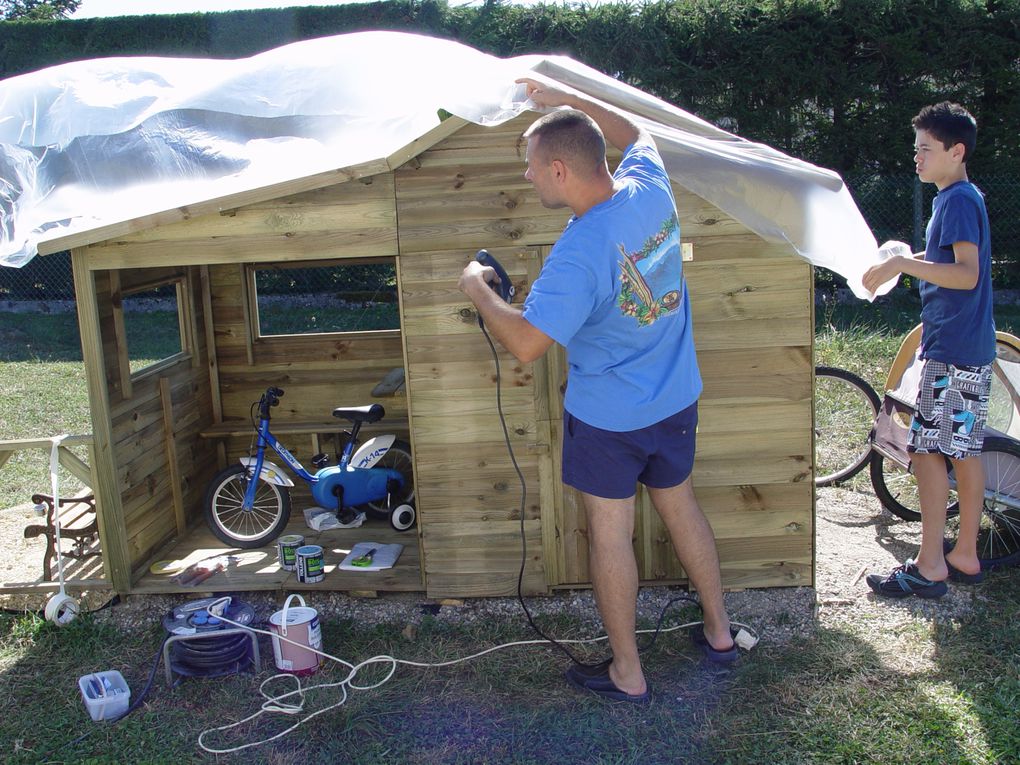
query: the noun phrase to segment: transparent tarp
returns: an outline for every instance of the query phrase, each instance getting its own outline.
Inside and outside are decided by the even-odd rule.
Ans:
[[[535,71],[631,113],[654,135],[673,181],[721,208],[767,240],[787,242],[805,259],[843,275],[857,296],[867,296],[860,282],[865,269],[879,260],[877,243],[838,175],[722,131],[696,117],[564,56],[527,56],[499,59],[452,41],[394,32],[367,32],[298,42],[238,61],[144,57],[98,59],[57,66],[0,82],[0,264],[19,267],[35,256],[40,242],[193,203],[386,157],[438,125],[440,109],[479,124],[500,124],[530,107],[515,79]]]

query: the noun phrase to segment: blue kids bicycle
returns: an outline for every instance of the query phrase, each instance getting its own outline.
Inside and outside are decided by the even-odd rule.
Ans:
[[[341,524],[350,523],[359,511],[387,518],[394,529],[405,532],[414,525],[416,517],[410,445],[389,435],[372,438],[355,450],[358,434],[363,424],[377,422],[386,415],[381,404],[333,409],[333,416],[353,423],[337,465],[329,466],[327,454],[319,454],[311,459],[318,472],[312,474],[275,438],[270,429],[270,409],[278,404],[285,391],[269,386],[253,409],[258,405],[259,419],[255,428],[257,443],[255,455],[249,455],[218,473],[209,484],[203,502],[206,522],[219,539],[232,547],[253,548],[268,544],[283,532],[289,520],[291,510],[290,489],[295,485],[278,466],[265,459],[267,447],[272,448],[295,473],[307,483],[316,505],[336,511]]]

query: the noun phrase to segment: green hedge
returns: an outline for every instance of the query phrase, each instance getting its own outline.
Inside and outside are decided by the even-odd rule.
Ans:
[[[385,2],[271,10],[35,22],[0,22],[0,78],[68,61],[108,56],[149,55],[236,58],[303,39],[362,30],[400,30],[450,38],[502,56],[541,52],[563,53],[628,82],[738,134],[847,175],[909,175],[913,170],[910,119],[923,105],[947,98],[960,101],[973,111],[980,125],[978,150],[969,168],[979,186],[984,176],[1020,178],[1020,0],[679,0],[672,2],[515,6],[492,0],[479,7],[457,7],[442,0],[396,0]],[[996,243],[1008,243],[1007,265],[1019,262],[1020,196],[1008,190],[997,198],[993,226],[1012,225],[1016,230],[995,233]]]

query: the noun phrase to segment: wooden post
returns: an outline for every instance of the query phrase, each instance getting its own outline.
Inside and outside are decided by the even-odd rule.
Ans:
[[[181,488],[181,479],[177,454],[174,428],[173,407],[169,379],[162,376],[159,380],[159,390],[164,428],[164,442],[170,479],[176,526],[178,535],[183,535],[187,527]]]
[[[99,530],[107,576],[117,593],[127,593],[131,586],[131,565],[124,512],[116,477],[116,466],[113,453],[113,435],[103,355],[103,347],[94,277],[88,266],[85,248],[74,248],[71,257],[84,366],[86,370],[89,401],[93,430],[93,444],[90,459],[94,481],[93,487],[96,499]]]

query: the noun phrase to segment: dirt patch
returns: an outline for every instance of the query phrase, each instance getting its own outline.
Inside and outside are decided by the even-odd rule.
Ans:
[[[771,644],[785,644],[811,634],[820,622],[868,620],[868,624],[893,626],[914,619],[943,622],[965,619],[972,613],[981,588],[951,586],[948,596],[931,602],[913,598],[897,601],[875,600],[864,581],[865,573],[888,570],[916,552],[920,539],[920,524],[900,520],[883,509],[875,496],[864,489],[829,488],[818,490],[816,542],[816,587],[758,589],[727,593],[725,602],[733,620],[749,625]],[[29,504],[0,511],[0,541],[8,553],[0,559],[0,582],[41,581],[43,539],[23,539],[24,526],[40,521]],[[343,593],[315,593],[310,597],[323,616],[356,617],[378,622],[413,623],[421,619],[429,600],[420,594],[387,594],[375,599],[353,598]],[[102,616],[126,627],[152,623],[178,603],[194,598],[187,596],[136,596],[102,612]],[[503,617],[520,618],[520,604],[513,598],[480,598],[429,610],[437,619],[463,622]],[[556,613],[567,609],[590,623],[594,635],[601,628],[590,590],[577,590],[529,600],[529,607],[535,614]],[[639,599],[639,616],[654,621],[665,603],[678,593],[663,587],[642,588]],[[280,608],[276,593],[246,593],[243,598],[265,616]],[[45,603],[45,596],[7,595],[0,602],[5,608],[40,609]],[[105,602],[105,593],[86,594],[86,607],[95,608]]]

